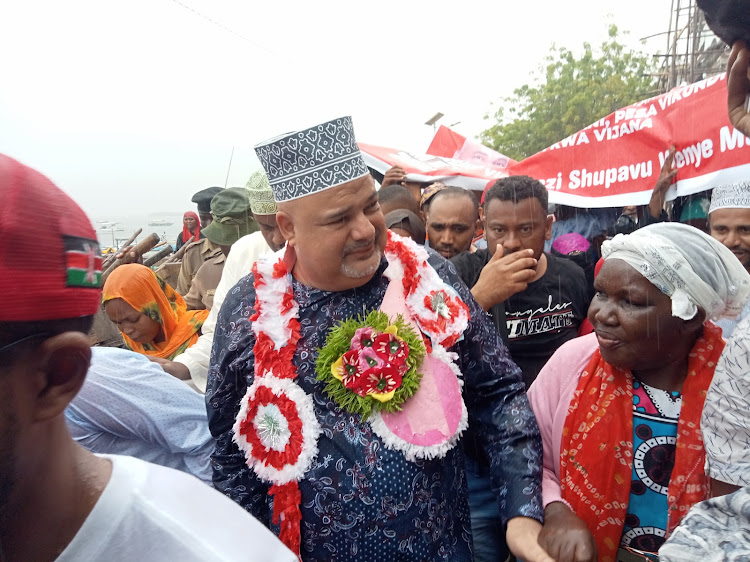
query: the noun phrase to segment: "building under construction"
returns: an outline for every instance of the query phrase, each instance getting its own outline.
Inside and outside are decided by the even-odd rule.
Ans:
[[[665,34],[667,39],[665,54],[655,55],[663,59],[657,77],[658,93],[664,93],[681,84],[692,83],[725,71],[729,53],[728,47],[708,28],[703,13],[698,7],[695,0],[672,0],[672,8],[669,29]]]

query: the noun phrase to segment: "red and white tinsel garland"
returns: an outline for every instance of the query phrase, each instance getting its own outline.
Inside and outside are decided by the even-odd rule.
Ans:
[[[469,309],[453,288],[446,284],[432,267],[427,263],[428,255],[425,249],[412,241],[389,232],[388,243],[386,247],[385,254],[389,264],[383,274],[392,282],[402,282],[408,308],[424,334],[430,337],[432,343],[448,348],[455,344],[462,336],[468,325],[470,317]]]
[[[314,459],[317,452],[317,441],[320,430],[311,399],[294,381],[275,377],[271,371],[262,376],[257,377],[241,401],[240,411],[234,425],[235,441],[246,454],[248,464],[261,479],[277,484],[285,484],[300,480]]]
[[[301,495],[298,482],[309,468],[317,454],[317,442],[321,430],[315,413],[312,399],[295,381],[297,372],[293,359],[299,337],[298,305],[294,300],[290,276],[282,256],[278,261],[260,260],[253,266],[254,286],[256,291],[255,314],[251,318],[256,339],[254,347],[255,365],[255,378],[242,400],[240,410],[233,426],[234,433],[233,440],[245,454],[248,464],[261,479],[273,484],[269,491],[274,498],[273,522],[280,525],[280,540],[300,558],[301,535],[300,531],[301,513],[300,509]]]

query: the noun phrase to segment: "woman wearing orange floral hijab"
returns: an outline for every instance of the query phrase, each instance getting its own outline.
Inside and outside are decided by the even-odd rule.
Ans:
[[[149,268],[138,264],[128,264],[118,267],[108,278],[103,289],[103,302],[107,315],[119,328],[127,345],[131,350],[149,356],[172,360],[194,344],[198,339],[202,325],[208,315],[208,310],[188,310],[182,297]]]

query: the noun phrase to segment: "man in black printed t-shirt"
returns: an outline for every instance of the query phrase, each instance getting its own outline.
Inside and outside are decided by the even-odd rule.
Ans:
[[[486,193],[480,212],[488,248],[473,254],[463,253],[452,260],[462,278],[472,289],[472,293],[477,301],[491,316],[507,343],[512,357],[521,369],[527,389],[543,366],[560,345],[577,336],[578,330],[587,313],[588,305],[585,274],[581,268],[570,260],[553,256],[543,251],[545,240],[550,238],[553,218],[548,213],[547,191],[541,182],[527,176],[515,176],[498,180]]]
[[[488,248],[461,254],[451,259],[461,278],[471,290],[475,299],[491,317],[508,347],[512,358],[522,370],[524,382],[528,388],[546,361],[562,343],[575,337],[588,309],[585,273],[579,266],[564,258],[559,258],[543,252],[545,240],[550,238],[553,218],[548,215],[547,191],[541,183],[527,176],[515,176],[499,180],[487,192],[479,212]],[[464,433],[463,444],[467,457],[467,477],[475,562],[493,562],[506,559],[508,551],[503,539],[504,529],[496,500],[490,492],[489,461],[478,446],[480,438],[471,427]]]

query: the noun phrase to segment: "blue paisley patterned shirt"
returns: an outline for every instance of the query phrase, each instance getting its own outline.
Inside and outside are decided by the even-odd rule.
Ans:
[[[323,384],[316,382],[315,359],[330,329],[341,320],[379,308],[389,281],[382,274],[387,264],[384,258],[376,275],[364,286],[344,292],[326,292],[293,282],[294,295],[300,309],[301,336],[295,355],[299,385],[312,396],[322,432],[318,444],[319,454],[299,486],[302,494],[301,557],[308,561],[471,561],[471,532],[462,446],[456,446],[442,459],[408,462],[402,453],[385,448],[368,423],[338,408],[323,391]],[[528,402],[520,374],[486,313],[478,306],[450,263],[433,253],[429,261],[444,281],[454,287],[469,307],[472,318],[462,340],[453,347],[465,382],[463,391],[471,428],[481,437],[491,462],[492,485],[505,520],[520,515],[542,520],[541,482],[542,444],[537,424]],[[216,325],[206,396],[210,430],[218,442],[212,458],[214,485],[277,533],[278,529],[271,523],[272,501],[268,494],[269,485],[257,478],[245,462],[245,456],[232,441],[232,428],[241,399],[254,378],[253,334],[249,319],[254,313],[255,296],[252,273],[241,280],[227,295]]]

